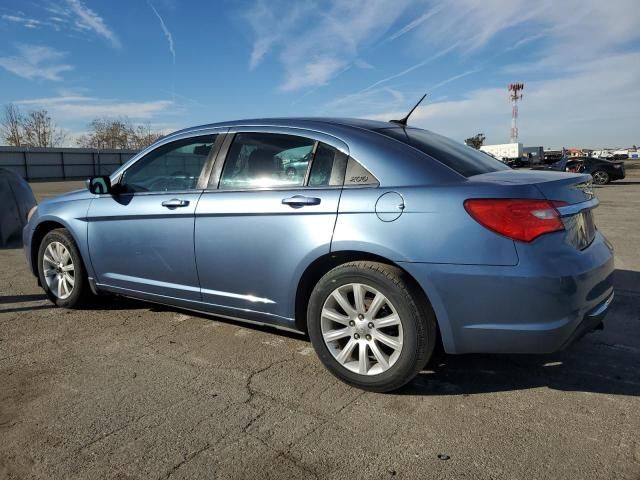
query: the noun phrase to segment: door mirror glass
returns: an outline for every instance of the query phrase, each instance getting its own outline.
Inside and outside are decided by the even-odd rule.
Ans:
[[[112,188],[109,176],[95,176],[88,179],[87,184],[89,191],[93,194],[108,194],[112,193]]]

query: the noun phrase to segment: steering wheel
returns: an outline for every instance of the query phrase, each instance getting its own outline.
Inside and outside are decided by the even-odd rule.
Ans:
[[[167,190],[168,184],[168,182],[166,178],[161,177],[155,180],[150,184],[148,189],[146,190],[152,192],[163,191]]]
[[[191,179],[192,181],[192,176],[188,172],[184,171],[174,171],[170,176],[166,183],[166,190],[171,190],[176,189],[176,190],[193,188],[190,184]],[[189,182],[189,184],[186,183]]]

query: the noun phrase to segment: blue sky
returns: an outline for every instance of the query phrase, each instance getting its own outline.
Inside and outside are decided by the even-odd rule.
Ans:
[[[127,116],[135,123],[147,123],[165,132],[191,125],[239,118],[273,116],[352,116],[385,119],[400,117],[425,92],[431,93],[426,105],[416,111],[411,123],[460,140],[483,131],[489,143],[508,142],[511,110],[505,85],[511,82],[525,82],[524,98],[520,106],[520,140],[527,145],[562,146],[627,146],[640,143],[640,11],[635,0],[503,0],[452,0],[445,2],[418,0],[183,1],[173,0],[4,0],[0,6],[0,104],[15,103],[25,110],[44,107],[69,134],[69,143],[87,128],[87,123],[97,116]]]

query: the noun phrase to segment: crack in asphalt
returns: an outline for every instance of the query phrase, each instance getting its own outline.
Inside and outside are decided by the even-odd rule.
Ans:
[[[206,443],[203,447],[199,449],[189,453],[184,456],[183,460],[174,465],[162,478],[166,479],[170,478],[173,474],[183,466],[213,446],[209,443]]]
[[[254,439],[263,445],[263,446],[277,455],[276,458],[284,458],[292,463],[301,470],[312,475],[316,479],[320,478],[318,474],[313,470],[307,466],[301,463],[301,461],[295,457],[291,455],[288,451],[284,451],[273,447],[260,438],[248,432],[247,435]],[[296,442],[295,442],[290,445],[293,446]]]

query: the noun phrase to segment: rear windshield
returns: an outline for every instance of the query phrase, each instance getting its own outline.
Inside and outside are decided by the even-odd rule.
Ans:
[[[377,132],[405,143],[419,150],[464,176],[469,177],[480,174],[511,169],[506,164],[486,154],[460,143],[425,130],[410,128],[385,128],[376,130]]]

